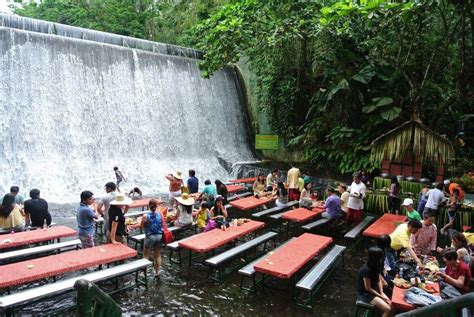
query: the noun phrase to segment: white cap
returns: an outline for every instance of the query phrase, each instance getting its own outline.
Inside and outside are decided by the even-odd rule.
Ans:
[[[413,200],[409,198],[405,198],[402,204],[404,206],[414,205],[413,204]]]
[[[450,184],[450,180],[449,179],[445,179],[447,180],[444,180],[443,184],[444,182],[444,185],[449,185]]]

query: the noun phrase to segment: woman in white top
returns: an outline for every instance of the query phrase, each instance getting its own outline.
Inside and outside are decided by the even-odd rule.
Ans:
[[[177,212],[176,212],[174,225],[180,227],[182,227],[190,225],[193,223],[193,215],[192,213],[195,200],[186,193],[182,193],[181,197],[177,197],[176,200],[178,203]]]
[[[305,184],[304,183],[304,188],[302,190],[300,195],[299,206],[303,208],[307,208],[310,209],[315,205],[315,201],[312,199],[311,194],[312,183],[310,182]]]

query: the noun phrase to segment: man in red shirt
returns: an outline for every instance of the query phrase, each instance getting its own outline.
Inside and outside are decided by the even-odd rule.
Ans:
[[[469,292],[469,286],[471,278],[471,271],[468,265],[467,265],[462,261],[458,259],[458,254],[454,248],[447,248],[443,254],[443,258],[446,264],[447,264],[445,272],[438,272],[438,275],[444,278],[445,282],[453,286],[457,289],[463,294]]]

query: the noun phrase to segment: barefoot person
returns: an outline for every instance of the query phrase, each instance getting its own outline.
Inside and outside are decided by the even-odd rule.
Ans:
[[[98,218],[97,213],[90,207],[94,202],[95,198],[93,197],[93,193],[89,191],[83,191],[80,196],[81,200],[80,206],[77,210],[78,235],[82,244],[82,248],[89,248],[94,247],[94,222],[93,220]]]
[[[109,215],[109,221],[110,239],[113,244],[119,244],[123,242],[123,238],[127,233],[127,228],[125,224],[125,218],[124,214],[128,211],[129,206],[133,201],[122,193],[118,193],[113,201],[110,202]]]
[[[183,176],[181,172],[180,171],[176,171],[171,174],[166,175],[166,178],[169,182],[169,207],[173,209],[176,204],[176,198],[181,196],[181,188],[183,185]]]
[[[109,234],[110,233],[109,228],[109,216],[110,202],[114,200],[117,193],[116,190],[116,184],[112,182],[107,182],[104,187],[107,194],[106,195],[102,197],[97,206],[97,211],[103,216],[104,220],[104,222],[105,236],[108,242],[110,241]]]
[[[119,186],[122,181],[125,181],[126,183],[126,180],[122,173],[118,168],[116,165],[114,168],[114,170],[116,178],[116,187],[119,193],[120,191],[120,190]]]
[[[157,279],[159,278],[161,262],[161,248],[163,244],[162,238],[163,234],[163,224],[164,218],[160,211],[157,210],[159,204],[163,204],[162,200],[151,199],[148,206],[150,211],[142,216],[140,225],[143,230],[144,228],[145,234],[144,251],[143,255],[145,259],[149,259],[151,250],[153,250],[154,258],[154,266],[155,274],[154,278]]]

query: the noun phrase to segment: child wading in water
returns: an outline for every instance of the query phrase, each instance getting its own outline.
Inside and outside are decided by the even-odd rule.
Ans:
[[[116,184],[118,192],[120,192],[119,184],[123,181],[127,182],[126,181],[126,180],[122,173],[119,170],[117,166],[116,166],[113,168],[115,173],[116,179]]]

